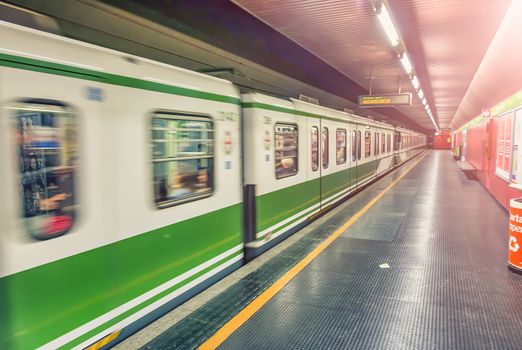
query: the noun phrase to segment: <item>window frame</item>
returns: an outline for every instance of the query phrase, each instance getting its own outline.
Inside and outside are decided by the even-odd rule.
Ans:
[[[149,142],[151,150],[150,152],[152,168],[151,166],[153,199],[156,209],[161,210],[211,197],[215,191],[215,182],[216,134],[216,123],[214,119],[211,115],[203,113],[197,113],[182,111],[158,109],[149,113]],[[164,160],[170,157],[154,157],[154,140],[153,133],[154,129],[153,124],[155,118],[158,119],[203,121],[210,122],[211,129],[205,129],[205,131],[212,132],[213,137],[211,141],[212,153],[208,156],[171,157],[176,159]],[[154,187],[156,184],[154,170],[154,164],[162,162],[173,162],[187,160],[197,160],[200,159],[210,159],[210,163],[212,167],[209,172],[208,168],[206,173],[210,173],[209,190],[201,193],[197,193],[177,199],[170,199],[162,201],[157,201]]]
[[[343,128],[337,128],[336,131],[336,165],[341,165],[346,163],[347,161],[347,129]],[[344,160],[343,162],[339,162],[338,160],[337,153],[339,151],[338,142],[337,135],[338,137],[339,132],[344,132]]]
[[[352,130],[352,161],[356,161],[357,155],[357,141],[356,130]]]
[[[365,159],[371,157],[371,140],[372,136],[371,131],[367,131],[369,130],[365,131],[365,148],[364,146],[365,154]],[[366,142],[369,141],[368,143]]]
[[[274,162],[275,180],[279,180],[295,176],[299,173],[299,127],[297,123],[293,122],[286,122],[276,122],[274,125]],[[295,173],[290,174],[283,176],[278,176],[277,171],[277,165],[276,167],[277,157],[276,155],[277,149],[276,145],[277,141],[276,136],[278,135],[277,130],[278,125],[288,126],[295,127],[296,134],[296,147],[295,149],[296,153],[295,157],[296,161],[295,169]]]
[[[311,151],[311,168],[312,172],[318,171],[319,170],[320,156],[320,152],[319,131],[319,127],[317,126],[312,126],[311,129],[311,145],[310,143]],[[314,128],[316,131],[316,135],[317,139],[316,140],[317,146],[315,151],[316,153],[316,157],[315,170],[314,168],[313,155],[314,151],[313,146],[313,132]]]
[[[322,168],[324,169],[328,169],[329,165],[329,131],[328,127],[324,126],[322,128],[321,137],[322,153],[321,151],[322,159]],[[326,138],[324,139],[323,136],[324,131],[326,131]],[[323,140],[327,140],[326,141],[326,146],[323,142]],[[326,158],[326,163],[325,164],[325,160]],[[326,153],[326,157],[325,156]]]

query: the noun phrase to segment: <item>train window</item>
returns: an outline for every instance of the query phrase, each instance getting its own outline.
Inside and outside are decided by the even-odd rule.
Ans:
[[[311,130],[311,165],[312,171],[317,171],[319,167],[319,151],[318,132],[319,134],[318,127],[313,126]]]
[[[374,142],[373,153],[376,157],[378,154],[378,149],[379,145],[378,134],[377,132],[374,132]]]
[[[22,203],[22,215],[23,223],[28,234],[34,239],[43,240],[54,238],[67,233],[73,226],[77,212],[77,197],[75,191],[75,187],[78,153],[78,129],[76,113],[71,108],[60,102],[45,100],[27,100],[11,108],[14,112],[15,117],[17,148],[19,168],[20,192]]]
[[[296,124],[276,123],[275,128],[275,161],[276,179],[286,178],[297,174],[298,170],[298,128]]]
[[[386,147],[385,149],[386,143],[386,137],[385,133],[381,133],[381,153],[385,154],[384,153],[386,152]]]
[[[346,129],[337,129],[336,132],[336,161],[337,165],[338,165],[346,163],[347,159],[347,150],[346,133],[347,135]]]
[[[357,132],[357,159],[360,160],[361,158],[362,151],[361,149],[362,139],[361,132],[359,129]]]
[[[365,158],[367,158],[371,156],[371,133],[370,131],[366,131],[365,134]]]
[[[356,132],[354,129],[352,132],[352,161],[355,161],[357,156],[357,143]]]
[[[387,134],[387,152],[390,152],[391,150],[391,135],[389,134]]]
[[[394,140],[393,144],[393,149],[394,151],[398,151],[400,150],[401,142],[401,134],[399,131],[395,131],[393,139]]]
[[[323,126],[322,133],[322,157],[323,157],[322,161],[323,169],[329,168],[328,167],[329,163],[329,147],[328,149],[329,143],[329,132],[328,128],[324,127]]]
[[[153,173],[153,182],[154,198],[156,206],[161,209],[210,196],[213,192],[214,176],[214,135],[213,122],[210,117],[196,115],[159,111],[154,113],[151,123],[151,130]]]

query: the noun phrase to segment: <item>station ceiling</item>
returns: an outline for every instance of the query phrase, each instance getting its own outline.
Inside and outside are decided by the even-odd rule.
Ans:
[[[371,84],[374,93],[396,93],[401,85],[402,91],[412,91],[414,96],[413,106],[395,107],[423,127],[429,129],[433,126],[401,65],[396,52],[389,43],[378,21],[370,1],[326,0],[322,1],[284,0],[232,0],[253,15],[318,57],[361,86],[368,90]],[[445,128],[449,127],[510,4],[510,0],[389,0],[389,9],[403,40],[428,102],[440,127]]]
[[[294,97],[290,92],[320,94],[320,103],[335,108],[349,107],[359,113],[428,133],[434,128],[415,93],[412,106],[389,108],[357,109],[357,95],[367,94],[371,87],[373,93],[413,92],[413,88],[401,65],[395,49],[389,44],[373,10],[374,0],[177,0],[42,0],[37,2],[29,0],[11,0],[16,4],[52,17],[58,22],[60,34],[194,70],[209,71],[230,67],[232,74],[222,76],[247,89],[249,85],[264,92]],[[457,127],[479,114],[482,108],[490,107],[520,89],[522,78],[522,45],[518,45],[522,36],[522,0],[386,0],[387,4],[429,103],[440,128]],[[193,41],[174,33],[184,33]],[[502,20],[509,17],[508,25]]]

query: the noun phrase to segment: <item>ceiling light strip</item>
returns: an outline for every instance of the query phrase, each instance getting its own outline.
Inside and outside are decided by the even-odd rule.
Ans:
[[[439,128],[435,120],[423,91],[420,87],[420,84],[417,76],[415,75],[414,68],[408,55],[404,44],[395,25],[388,9],[386,0],[374,0],[374,5],[373,7],[377,17],[391,45],[395,48],[400,59],[401,64],[406,74],[410,76],[410,80],[414,88],[417,92],[419,99],[425,108],[427,113],[437,132],[439,132]]]

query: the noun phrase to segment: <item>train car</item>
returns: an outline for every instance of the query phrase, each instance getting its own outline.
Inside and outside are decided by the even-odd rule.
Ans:
[[[0,247],[0,349],[33,349],[82,348],[111,333],[120,331],[139,319],[143,322],[170,308],[242,264],[243,250],[241,222],[240,97],[235,86],[226,81],[12,25],[2,24],[0,56],[0,143],[0,194]]]
[[[408,130],[397,131],[393,126],[294,99],[285,100],[256,93],[242,95],[244,122],[244,143],[245,186],[245,239],[247,259],[257,256],[311,221],[317,214],[350,195],[354,190],[363,186],[418,153],[425,142],[418,134]],[[397,145],[396,150],[392,149],[392,144]]]
[[[0,349],[80,349],[90,346],[112,345],[242,265],[245,257],[255,257],[354,191],[420,152],[421,134],[297,100],[276,98],[254,93],[241,95],[231,82],[11,24],[0,22],[0,194]]]

